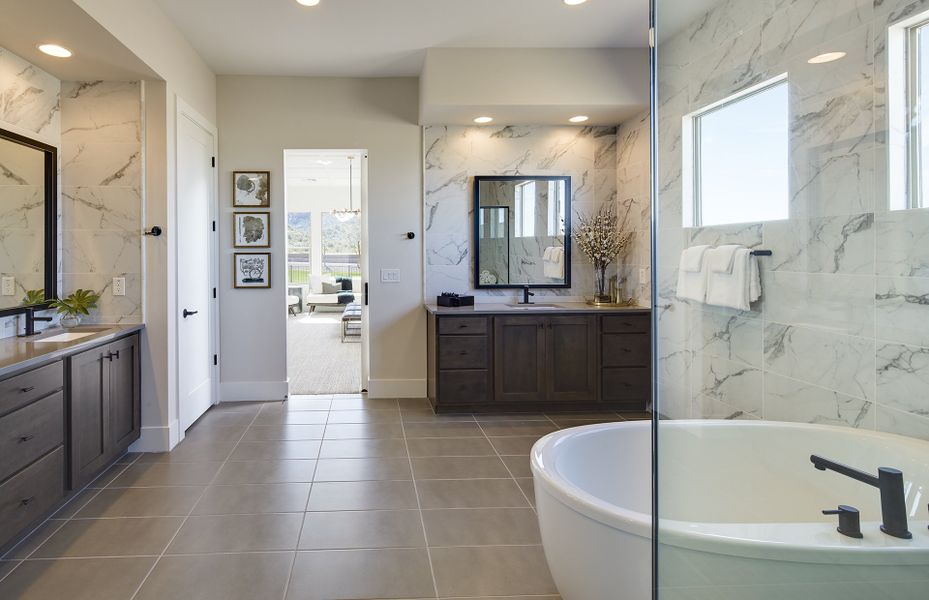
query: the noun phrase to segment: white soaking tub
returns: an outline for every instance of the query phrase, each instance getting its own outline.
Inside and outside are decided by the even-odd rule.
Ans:
[[[929,596],[929,442],[849,428],[757,421],[662,421],[659,436],[660,486],[659,569],[661,600],[926,600]],[[539,440],[531,454],[540,526],[547,559],[564,600],[648,600],[651,596],[651,422],[630,422],[581,427],[560,431]],[[813,453],[874,474],[880,466],[896,467],[904,473],[910,541],[889,536],[880,531],[881,512],[879,490],[833,472],[816,471],[809,459]],[[820,514],[841,504],[856,506],[861,512],[863,539],[852,539],[836,532],[837,517]]]

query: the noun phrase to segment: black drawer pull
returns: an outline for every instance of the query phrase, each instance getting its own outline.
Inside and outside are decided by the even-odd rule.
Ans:
[[[120,355],[120,354],[119,350],[115,352],[108,352],[106,356],[104,357],[112,362],[113,358],[119,359]]]
[[[31,496],[31,497],[21,500],[21,506],[27,506],[32,503],[35,499],[35,496]]]
[[[20,437],[19,442],[20,443],[24,443],[29,441],[33,439],[35,436],[31,434]]]
[[[35,386],[28,386],[30,387],[21,388],[21,392],[23,393],[27,393],[33,391],[35,388]]]
[[[459,323],[459,328],[462,329],[467,328],[468,326],[468,324],[462,323],[460,325]]]
[[[458,353],[462,356],[466,356],[468,353],[467,351],[463,350]]]

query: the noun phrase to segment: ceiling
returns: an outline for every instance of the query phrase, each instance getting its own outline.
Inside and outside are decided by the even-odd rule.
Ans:
[[[566,6],[562,0],[322,0],[317,7],[304,7],[293,0],[156,0],[216,74],[368,77],[419,76],[426,47],[538,48],[614,48],[645,47],[647,43],[648,0],[592,0],[580,6]]]

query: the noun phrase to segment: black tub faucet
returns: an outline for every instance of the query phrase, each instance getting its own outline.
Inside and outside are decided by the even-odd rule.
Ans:
[[[823,471],[830,470],[875,487],[880,490],[882,513],[882,521],[881,530],[888,535],[903,539],[911,539],[912,535],[908,530],[903,473],[897,469],[885,467],[879,467],[877,476],[872,475],[853,468],[812,454],[810,459],[816,469]]]

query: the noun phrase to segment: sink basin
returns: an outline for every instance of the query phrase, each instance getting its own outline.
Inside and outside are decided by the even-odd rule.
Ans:
[[[554,304],[534,304],[530,305],[518,304],[511,304],[507,306],[511,309],[518,310],[546,310],[550,309],[559,308],[559,306]]]
[[[63,343],[70,342],[91,336],[107,329],[105,328],[89,328],[77,330],[66,331],[48,337],[32,340],[35,343]]]

